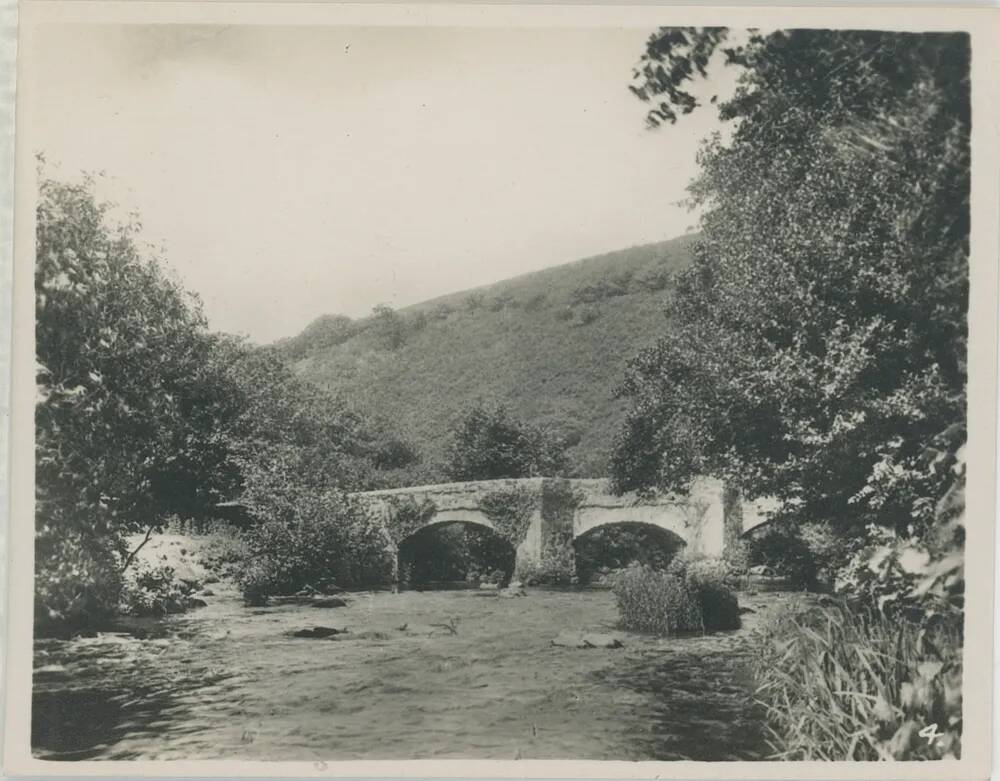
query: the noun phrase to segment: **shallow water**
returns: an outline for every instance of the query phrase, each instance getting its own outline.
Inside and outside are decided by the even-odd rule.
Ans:
[[[695,637],[662,639],[623,634],[624,649],[572,649],[550,645],[560,631],[614,632],[617,615],[610,592],[531,590],[526,598],[503,599],[476,591],[376,592],[349,595],[347,608],[321,609],[300,605],[247,609],[233,598],[218,598],[206,608],[151,624],[142,640],[126,633],[36,642],[32,739],[37,757],[48,759],[210,759],[217,758],[311,760],[426,758],[650,759],[741,760],[762,758],[767,753],[746,669],[747,639],[754,626],[789,597],[781,595],[741,596],[741,605],[753,608],[740,631]],[[349,630],[331,639],[293,639],[288,632],[316,626]]]

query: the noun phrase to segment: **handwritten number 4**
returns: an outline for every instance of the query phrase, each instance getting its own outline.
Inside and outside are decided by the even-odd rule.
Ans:
[[[919,736],[927,739],[928,745],[931,745],[943,735],[937,731],[938,724],[933,723],[921,729],[918,733]]]

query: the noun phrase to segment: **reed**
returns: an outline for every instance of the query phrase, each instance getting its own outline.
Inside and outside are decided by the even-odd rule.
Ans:
[[[961,640],[959,627],[944,625],[930,627],[889,618],[873,610],[858,610],[839,602],[779,617],[757,635],[755,662],[758,700],[766,710],[770,743],[778,760],[869,760],[958,758],[961,740]]]

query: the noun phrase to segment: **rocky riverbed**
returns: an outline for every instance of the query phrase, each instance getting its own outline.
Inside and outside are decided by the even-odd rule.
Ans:
[[[747,641],[755,626],[796,597],[786,594],[741,595],[745,625],[738,631],[695,637],[659,639],[618,632],[613,595],[606,591],[549,591],[530,588],[524,598],[506,599],[480,591],[370,592],[344,595],[346,606],[321,609],[302,603],[247,609],[229,592],[208,600],[207,608],[142,624],[141,630],[65,640],[39,640],[36,645],[33,741],[36,755],[48,759],[392,759],[396,758],[685,759],[759,759],[767,754],[747,669]],[[614,638],[614,642],[552,642],[560,637]]]

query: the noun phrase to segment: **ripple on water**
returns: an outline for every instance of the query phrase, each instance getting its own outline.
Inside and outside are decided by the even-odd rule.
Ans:
[[[628,635],[625,650],[553,648],[550,640],[563,629],[600,632],[615,629],[616,615],[612,596],[606,592],[536,592],[519,601],[482,597],[473,592],[392,593],[355,594],[350,607],[327,612],[290,604],[259,610],[220,600],[201,610],[144,626],[141,639],[124,632],[70,640],[41,640],[37,642],[32,737],[36,756],[59,760],[135,758],[360,759],[427,757],[645,759],[754,759],[766,752],[745,669],[746,630],[708,637],[661,640]],[[287,637],[286,633],[320,624],[350,629],[335,642]],[[439,629],[449,623],[458,631]]]

